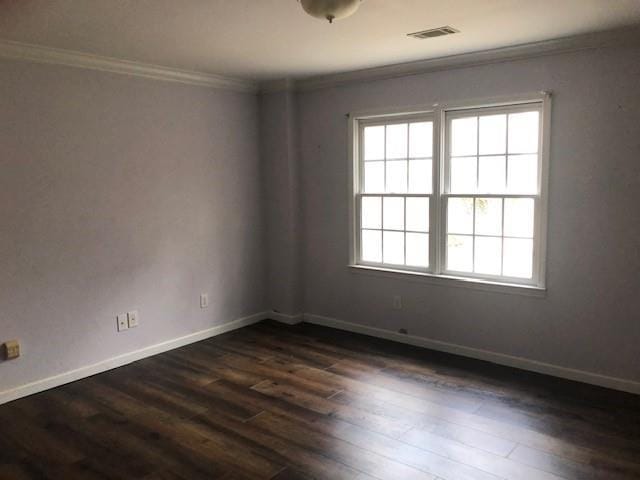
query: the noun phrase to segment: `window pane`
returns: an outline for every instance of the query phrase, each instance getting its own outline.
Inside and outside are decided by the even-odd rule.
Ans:
[[[446,183],[442,185],[433,175],[434,168],[439,171],[432,157],[436,133],[434,121],[415,117],[387,117],[383,126],[363,126],[361,164],[358,182],[360,243],[359,249],[362,262],[427,269],[430,264],[430,220],[431,196],[442,189],[446,210],[446,241],[445,249],[442,270],[463,276],[480,276],[530,279],[537,270],[533,262],[536,204],[539,192],[541,114],[537,105],[530,104],[450,112],[441,128],[445,139],[443,173]]]
[[[453,119],[451,123],[451,156],[468,156],[477,154],[477,117],[465,118]]]
[[[361,224],[362,228],[382,229],[382,204],[381,197],[362,197],[362,202],[361,206],[362,214]]]
[[[406,198],[406,230],[412,231],[429,232],[429,198]]]
[[[505,199],[504,224],[504,236],[524,237],[533,238],[534,228],[534,199]]]
[[[473,268],[473,240],[471,236],[465,236],[449,235],[447,245],[447,269],[452,271],[465,272],[471,272]]]
[[[384,199],[383,228],[393,230],[404,230],[404,198],[388,197]]]
[[[451,164],[450,181],[451,185],[450,189],[452,193],[474,193],[477,189],[477,157],[461,157],[459,158],[451,158]]]
[[[409,139],[410,151],[409,157],[413,158],[428,158],[432,157],[433,131],[433,126],[432,122],[421,122],[419,123],[414,123],[410,124],[410,135]]]
[[[364,160],[384,160],[385,134],[385,126],[376,126],[374,127],[364,127]]]
[[[367,162],[364,166],[364,193],[379,193],[384,192],[384,162]]]
[[[407,158],[408,135],[407,132],[408,127],[407,124],[398,124],[396,125],[388,125],[386,133],[386,153],[387,159],[400,158]]]
[[[399,265],[404,265],[404,232],[390,232],[384,231],[383,256],[383,262],[385,263]]]
[[[477,273],[493,275],[501,275],[502,239],[499,237],[476,237],[475,242],[474,271]]]
[[[363,261],[380,263],[382,260],[382,231],[366,230],[361,230],[361,255]]]
[[[407,189],[407,161],[388,161],[386,164],[386,193],[406,193]]]
[[[533,112],[528,112],[512,114],[509,115],[508,135],[508,147],[509,153],[534,153],[538,152],[539,130],[539,113],[535,111]]]
[[[447,233],[464,234],[473,234],[473,199],[467,198],[450,198],[448,201],[448,212]]]
[[[406,233],[406,264],[410,266],[421,267],[429,267],[429,234],[411,233]]]
[[[475,225],[475,233],[478,235],[502,235],[502,199],[496,198],[476,198]]]
[[[480,192],[491,193],[501,193],[505,191],[506,187],[506,158],[503,156],[492,156],[488,157],[479,157],[479,182],[478,189]]]
[[[493,154],[502,154],[506,152],[506,141],[507,137],[506,120],[506,115],[495,115],[480,117],[479,122],[480,137],[479,142],[479,150],[480,155]]]
[[[538,176],[538,159],[537,155],[518,155],[514,156],[510,156],[508,160],[508,190],[513,193],[525,194],[537,192]]]
[[[409,193],[432,193],[432,160],[409,160]]]
[[[504,238],[503,275],[518,278],[532,278],[532,273],[533,245],[533,240],[525,239],[516,239]]]

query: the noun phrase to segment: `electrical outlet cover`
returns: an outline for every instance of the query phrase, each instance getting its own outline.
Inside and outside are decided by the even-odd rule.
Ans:
[[[137,310],[133,310],[135,311],[128,312],[127,317],[128,315],[128,327],[131,328],[135,328],[139,326],[139,315]]]
[[[127,314],[120,314],[118,315],[117,316],[117,328],[118,332],[122,332],[123,331],[128,330],[129,326],[128,322],[128,318]]]

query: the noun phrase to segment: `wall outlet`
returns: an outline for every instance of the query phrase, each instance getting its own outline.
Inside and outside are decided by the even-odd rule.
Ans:
[[[403,309],[402,308],[402,297],[398,295],[397,295],[393,297],[393,308],[397,310]]]
[[[118,332],[122,332],[123,331],[128,330],[129,326],[128,320],[128,316],[125,312],[125,314],[121,314],[117,315],[117,328]]]
[[[16,339],[11,341],[7,341],[4,345],[4,358],[7,360],[11,360],[20,357],[20,344]]]
[[[203,308],[203,309],[208,307],[209,305],[209,299],[208,294],[204,294],[204,293],[200,295],[200,307]]]
[[[137,310],[134,310],[127,313],[128,321],[128,328],[135,328],[139,326],[139,315]]]

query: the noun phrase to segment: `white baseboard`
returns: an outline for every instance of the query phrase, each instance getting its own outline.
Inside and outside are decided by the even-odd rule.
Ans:
[[[548,375],[603,387],[640,395],[640,382],[593,373],[585,371],[562,367],[525,358],[507,355],[416,336],[402,334],[387,330],[354,323],[323,316],[304,313],[304,321],[309,323],[376,337],[416,346],[486,361],[497,364]]]
[[[289,325],[295,325],[301,323],[303,320],[304,315],[301,313],[293,315],[272,311],[270,314],[270,319]]]
[[[272,317],[268,312],[262,312],[241,318],[204,330],[147,347],[74,370],[40,380],[8,390],[0,392],[0,405],[24,397],[69,383],[91,376],[161,353],[247,326]]]
[[[130,363],[234,330],[245,327],[266,319],[272,319],[290,325],[294,325],[303,321],[310,323],[385,339],[416,346],[482,360],[498,364],[627,392],[640,395],[640,382],[572,369],[527,359],[410,335],[399,334],[391,331],[312,314],[301,314],[291,315],[274,312],[261,312],[207,329],[105,360],[101,362],[0,392],[0,405],[24,397],[107,371]]]

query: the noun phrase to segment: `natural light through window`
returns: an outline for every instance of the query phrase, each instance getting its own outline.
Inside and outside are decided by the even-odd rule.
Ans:
[[[364,187],[360,200],[360,214],[361,260],[365,262],[405,267],[427,268],[429,264],[429,221],[430,195],[432,190],[433,122],[421,120],[365,126],[363,130],[363,152],[362,171]]]
[[[546,98],[497,106],[442,108],[429,112],[354,119],[354,221],[354,265],[415,272],[441,276],[482,280],[501,283],[543,286],[543,237],[545,210],[543,118],[545,114]]]

